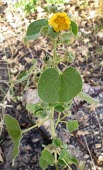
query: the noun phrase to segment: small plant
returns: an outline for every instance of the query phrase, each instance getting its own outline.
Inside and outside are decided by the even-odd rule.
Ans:
[[[63,3],[61,4],[67,3],[71,0],[46,0],[47,3],[54,4],[60,4]]]
[[[36,10],[36,6],[37,0],[20,0],[15,4],[17,8],[18,7],[21,7],[22,6],[24,11],[29,14],[34,12]]]
[[[73,98],[77,96],[91,104],[92,103],[98,104],[98,101],[95,100],[88,95],[82,92],[82,79],[80,74],[76,68],[69,66],[68,68],[65,64],[66,61],[71,64],[74,60],[74,56],[64,48],[64,57],[57,53],[57,44],[64,44],[66,45],[71,43],[78,35],[78,28],[76,22],[71,19],[68,14],[62,11],[58,11],[56,6],[53,5],[48,8],[52,14],[51,18],[49,20],[45,19],[41,19],[33,22],[28,27],[25,39],[25,44],[29,41],[39,39],[40,35],[49,37],[51,42],[53,43],[53,56],[46,54],[42,62],[42,66],[38,74],[38,66],[36,60],[34,62],[32,71],[34,71],[34,78],[37,83],[36,88],[38,92],[38,98],[39,98],[38,102],[34,104],[30,103],[27,103],[26,108],[29,111],[35,116],[39,118],[38,123],[27,129],[21,131],[19,124],[17,120],[6,114],[4,120],[7,130],[13,141],[14,145],[12,156],[13,160],[13,165],[15,159],[19,152],[19,145],[22,138],[23,134],[36,127],[40,127],[45,122],[48,120],[50,121],[50,125],[51,133],[52,143],[46,146],[45,145],[40,157],[39,162],[40,167],[44,170],[49,166],[55,166],[56,170],[67,167],[71,170],[71,164],[76,164],[78,163],[77,159],[72,156],[69,152],[67,148],[67,144],[63,143],[60,138],[58,138],[56,131],[58,124],[62,122],[66,125],[66,129],[71,133],[78,128],[78,124],[77,120],[72,120],[66,121],[64,118],[69,117],[72,104]],[[61,71],[58,65],[62,62],[64,65],[64,69]],[[54,117],[56,111],[58,116],[56,120]],[[29,77],[24,75],[24,79]],[[27,75],[31,74],[31,70]],[[23,81],[23,76],[22,79]]]

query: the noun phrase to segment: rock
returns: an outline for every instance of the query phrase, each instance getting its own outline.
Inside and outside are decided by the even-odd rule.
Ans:
[[[94,135],[98,135],[100,132],[99,131],[95,131],[94,134]]]
[[[94,129],[95,129],[95,125],[92,125],[91,128]]]
[[[79,146],[78,148],[73,145],[69,145],[68,148],[69,152],[75,157],[79,160],[84,160],[83,157],[83,153],[84,152],[80,151]]]
[[[35,104],[41,101],[40,100],[40,99],[38,95],[37,89],[28,89],[26,93],[24,95],[22,100],[23,104],[25,104],[30,103]]]
[[[101,148],[101,144],[95,144],[95,147],[96,149]]]
[[[90,158],[89,157],[89,155],[85,154],[84,157],[86,159]]]
[[[99,162],[103,162],[103,155],[100,155],[98,158],[98,160]]]
[[[85,126],[89,125],[88,124],[88,115],[85,115],[87,114],[82,111],[78,111],[74,117],[77,121],[78,119],[78,122]]]
[[[103,113],[101,113],[100,115],[99,113],[99,118],[102,119],[103,119]]]
[[[83,83],[83,91],[86,93],[88,93],[91,87],[89,84],[85,83]]]

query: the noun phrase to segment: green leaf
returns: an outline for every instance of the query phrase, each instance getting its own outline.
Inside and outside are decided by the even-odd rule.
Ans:
[[[47,161],[50,166],[51,164],[51,167],[54,163],[54,159],[53,156],[51,152],[45,149],[42,151],[42,155],[41,155],[43,159]]]
[[[77,35],[78,31],[78,27],[76,23],[73,21],[71,21],[71,28],[74,35]]]
[[[60,158],[61,159],[69,155],[70,155],[68,151],[63,149],[60,151],[59,159]]]
[[[53,39],[57,38],[59,36],[59,32],[55,32],[53,28],[51,27],[49,27],[48,30],[48,36]]]
[[[33,64],[30,68],[29,71],[30,73],[34,71],[37,65],[37,61],[38,60],[34,59],[32,60]]]
[[[78,163],[77,159],[72,156],[69,152],[69,151],[62,149],[60,152],[59,158],[58,161],[59,159],[59,164],[63,166],[73,164],[73,163],[76,164]]]
[[[65,54],[65,56],[64,60],[70,63],[72,63],[74,61],[75,57],[73,54],[74,53],[68,52]]]
[[[48,26],[45,26],[41,28],[40,33],[44,35],[46,35],[48,31]]]
[[[37,110],[39,111],[36,111],[36,115],[38,118],[42,118],[43,119],[47,117],[47,115],[46,111],[41,110]]]
[[[85,168],[85,162],[84,161],[80,161],[78,166],[79,170],[84,170]]]
[[[7,114],[6,114],[4,118],[4,122],[6,126],[8,133],[13,141],[14,145],[13,151],[12,154],[13,164],[14,162],[14,161],[19,152],[19,147],[20,141],[22,138],[22,134],[18,121],[14,118]]]
[[[32,63],[33,61],[33,64],[30,68],[28,72],[26,71],[23,72],[19,74],[18,78],[15,82],[14,80],[13,83],[19,83],[27,80],[29,77],[33,72],[37,64],[37,60],[35,59],[33,59]]]
[[[27,80],[29,78],[30,74],[29,72],[28,74],[27,74],[21,78],[13,82],[17,83],[20,83]]]
[[[90,104],[97,104],[95,105],[99,104],[98,100],[94,99],[90,96],[84,92],[80,92],[78,95],[78,97],[79,97],[84,100]]]
[[[69,42],[70,40],[74,38],[74,34],[71,32],[66,32],[64,33],[63,33],[61,37],[61,41],[65,43],[65,42]]]
[[[69,161],[70,153],[66,150],[62,149],[60,152],[59,159],[58,158],[58,163],[62,166],[63,166],[67,165]]]
[[[41,105],[41,103],[34,104],[30,103],[27,103],[26,108],[28,111],[34,114],[38,111],[43,111],[43,109]]]
[[[70,101],[73,97],[74,97],[81,91],[82,87],[82,80],[80,75],[76,69],[72,67],[69,67],[65,69],[64,72],[59,72],[55,69],[53,68],[49,68],[42,73],[40,79],[39,78],[38,89],[38,94],[40,98],[44,101],[48,103],[61,103]]]
[[[67,149],[67,144],[65,144],[63,143],[61,147],[63,149]]]
[[[49,165],[47,161],[42,158],[44,157],[40,157],[39,162],[39,166],[44,170],[49,166],[47,165]]]
[[[44,149],[42,152],[41,156],[39,160],[39,164],[42,169],[45,170],[50,164],[52,166],[54,163],[54,159],[52,153],[51,155],[51,151],[50,153],[47,149]]]
[[[63,110],[65,109],[61,104],[60,106],[59,104],[55,106],[54,109],[59,112],[65,111]]]
[[[62,142],[60,138],[57,138],[53,139],[53,145],[56,147],[60,147],[62,144]]]
[[[19,152],[19,148],[20,142],[23,136],[20,134],[18,138],[15,139],[12,153],[12,163],[14,166],[14,161]],[[15,133],[16,133],[16,132],[15,131]]]
[[[40,19],[40,20],[35,21],[30,24],[27,30],[26,36],[24,40],[25,43],[27,43],[27,41],[32,40],[36,40],[40,35],[41,28],[48,25],[48,20],[44,19]]]
[[[71,155],[71,157],[69,159],[69,163],[71,164],[75,163],[73,164],[78,164],[78,160]]]
[[[71,133],[75,130],[77,130],[79,125],[78,126],[78,121],[76,120],[69,120],[69,122],[67,122],[67,130]]]
[[[62,166],[66,166],[66,164],[63,160],[59,158],[58,160],[58,164]]]

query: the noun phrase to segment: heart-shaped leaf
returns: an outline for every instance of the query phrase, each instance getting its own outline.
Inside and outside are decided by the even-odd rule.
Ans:
[[[38,84],[38,93],[40,98],[44,101],[48,103],[61,103],[70,101],[73,98],[81,91],[82,87],[82,80],[80,75],[76,69],[72,67],[69,67],[65,69],[64,72],[59,72],[55,69],[53,68],[49,68],[42,73]]]

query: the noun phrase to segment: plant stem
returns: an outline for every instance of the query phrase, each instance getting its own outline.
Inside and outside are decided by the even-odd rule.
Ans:
[[[67,123],[65,122],[67,121],[62,121],[65,117],[69,116],[67,115],[64,116],[60,119],[61,112],[60,114],[60,111],[58,117],[55,127],[56,130],[56,128],[60,121],[61,122]]]
[[[53,42],[54,43],[53,56],[54,63],[55,63],[57,54],[56,52],[57,40],[55,38]]]
[[[55,138],[56,136],[54,123],[54,107],[52,107],[51,110],[51,120],[50,118],[51,122],[51,128],[52,138]]]
[[[65,160],[64,158],[63,160],[68,168],[70,169],[68,170],[72,170],[72,169]]]
[[[37,124],[30,127],[29,128],[22,131],[22,134],[27,132],[33,129],[33,128],[41,126],[44,122],[50,119],[51,118],[47,118]]]
[[[58,168],[57,157],[57,153],[55,152],[54,151],[55,163],[56,170],[60,170]]]
[[[56,123],[55,126],[55,130],[57,126],[60,121],[61,112],[59,112],[58,118]]]

